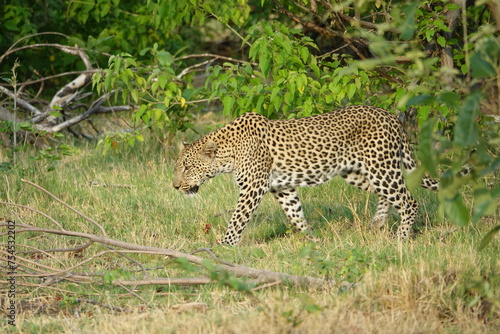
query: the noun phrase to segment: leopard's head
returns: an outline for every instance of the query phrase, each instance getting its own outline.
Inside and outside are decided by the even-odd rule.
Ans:
[[[183,192],[188,196],[195,196],[199,188],[203,183],[217,174],[217,170],[215,161],[217,148],[217,144],[211,139],[203,138],[191,144],[183,143],[184,147],[181,152],[179,157],[176,162],[173,180],[173,187]]]

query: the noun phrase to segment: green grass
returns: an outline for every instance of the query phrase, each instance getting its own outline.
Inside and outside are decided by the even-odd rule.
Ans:
[[[144,144],[135,150],[127,149],[102,157],[90,142],[79,147],[80,154],[63,158],[52,172],[46,172],[47,164],[42,161],[31,162],[26,152],[25,168],[8,171],[1,176],[0,199],[36,208],[50,215],[67,229],[98,234],[99,229],[36,189],[22,182],[22,178],[35,182],[104,226],[110,238],[143,245],[171,248],[188,253],[202,247],[212,247],[213,252],[224,261],[297,275],[332,278],[339,283],[346,280],[357,284],[349,290],[340,284],[321,290],[276,285],[249,293],[234,291],[226,286],[212,285],[186,287],[178,286],[148,286],[126,289],[103,283],[102,279],[94,279],[97,283],[87,284],[76,281],[65,281],[45,287],[35,278],[19,280],[36,283],[36,287],[18,286],[16,300],[24,304],[24,310],[18,310],[16,329],[0,319],[0,331],[22,333],[92,333],[146,332],[155,333],[228,333],[234,332],[311,333],[364,332],[379,333],[496,333],[500,328],[499,238],[482,251],[477,249],[482,237],[499,222],[499,215],[482,219],[477,225],[462,228],[438,219],[436,194],[420,189],[414,192],[420,205],[416,239],[401,244],[389,236],[389,231],[397,227],[398,216],[392,210],[389,227],[381,231],[372,231],[370,221],[376,206],[376,198],[337,179],[319,187],[299,189],[306,216],[319,235],[320,241],[315,245],[288,229],[285,216],[271,195],[267,195],[255,214],[237,247],[216,246],[214,241],[223,235],[237,199],[237,189],[230,175],[219,176],[203,185],[196,199],[187,199],[171,185],[174,148],[161,149],[155,144]],[[132,262],[115,255],[108,254],[97,257],[74,272],[101,275],[126,275],[127,271],[139,269]],[[73,247],[86,241],[61,236],[17,233],[17,252],[27,245],[43,249]],[[164,267],[147,273],[150,277],[178,277],[199,276],[201,272],[187,272],[171,261],[162,257],[139,254],[130,256],[149,268]],[[60,268],[71,266],[104,250],[102,246],[91,246],[80,254],[57,253],[30,260]],[[0,216],[41,227],[55,227],[50,221],[28,210],[1,206]],[[132,311],[121,315],[103,306],[74,302],[73,297],[92,299],[101,303],[125,308]],[[100,187],[90,186],[89,181],[132,185],[132,188]],[[135,271],[129,274],[130,278],[142,279],[144,273]],[[0,307],[5,307],[5,294],[2,287]],[[203,307],[189,307],[190,303],[204,303]]]

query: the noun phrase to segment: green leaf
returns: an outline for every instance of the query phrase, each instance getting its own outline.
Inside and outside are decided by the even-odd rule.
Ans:
[[[226,95],[222,100],[224,108],[223,107],[223,111],[224,115],[230,115],[233,108],[234,104],[236,100],[234,96],[228,95]]]
[[[3,25],[7,30],[14,31],[19,31],[19,29],[17,25],[16,21],[12,20],[6,20]]]
[[[461,6],[455,3],[449,3],[447,4],[446,5],[446,9],[449,11],[461,9]]]
[[[494,66],[490,63],[490,59],[486,59],[481,52],[474,52],[470,58],[470,64],[472,72],[473,77],[478,78],[487,78],[492,77],[496,75],[496,71]]]
[[[216,265],[215,265],[211,262],[208,260],[204,259],[203,261],[202,259],[201,266],[202,266],[209,271],[215,271],[216,269]]]
[[[416,25],[415,22],[415,16],[416,10],[420,4],[420,2],[416,1],[414,2],[410,2],[410,4],[403,7],[403,10],[406,15],[405,14],[406,19],[400,29],[401,31],[401,39],[404,40],[408,40],[412,37],[415,30]]]
[[[425,173],[425,167],[422,165],[418,167],[413,171],[407,175],[406,179],[406,183],[409,190],[412,191],[419,187],[421,183],[423,177]]]
[[[62,113],[56,110],[52,110],[50,113],[50,116],[55,117],[57,118],[62,117]]]
[[[280,87],[274,87],[272,90],[270,98],[271,103],[273,102],[281,91]]]
[[[353,83],[352,83],[347,86],[347,95],[349,99],[352,99],[355,94],[357,90],[356,85]]]
[[[157,54],[158,60],[161,65],[166,66],[170,66],[173,62],[173,57],[169,52],[165,51],[159,51]]]
[[[477,142],[479,135],[479,130],[477,122],[477,117],[479,109],[479,105],[481,96],[480,93],[476,92],[466,97],[459,109],[456,123],[454,129],[454,135],[455,133],[454,142],[455,144],[461,147],[467,147],[473,145]]]
[[[130,89],[130,93],[134,101],[135,102],[137,103],[139,99],[139,95],[137,90],[136,89],[132,89],[131,91]],[[125,101],[126,99],[124,98],[123,100]]]
[[[482,186],[478,186],[474,191],[474,202],[472,222],[476,223],[482,217],[486,215],[491,215],[495,214],[496,210],[496,201],[493,197],[490,191]]]
[[[498,225],[496,226],[484,236],[479,247],[479,250],[482,250],[492,241],[496,234],[500,233],[500,225]]]
[[[436,162],[433,153],[433,141],[432,136],[437,122],[435,118],[430,118],[425,120],[420,130],[419,139],[419,146],[418,155],[420,160],[427,170],[433,177],[437,177],[436,166]]]
[[[11,131],[14,132],[18,132],[20,128],[20,123],[15,122],[11,122],[10,120],[9,124],[10,122]]]
[[[428,105],[424,105],[426,106],[422,106],[418,107],[418,117],[419,123],[428,119],[431,109],[432,108]]]
[[[258,113],[262,113],[262,109],[265,99],[266,98],[262,95],[260,95],[257,102],[255,109],[253,111],[257,112]]]
[[[450,107],[454,108],[458,108],[458,103],[460,100],[460,95],[454,92],[443,92],[445,93],[441,93],[438,97],[438,101],[444,103]]]
[[[305,64],[306,63],[307,63],[310,56],[309,50],[305,47],[301,47],[299,51],[301,57]]]
[[[458,194],[452,199],[445,199],[440,203],[443,207],[446,216],[454,223],[460,226],[467,226],[470,220],[469,212],[463,201],[462,197]]]
[[[107,15],[111,8],[112,7],[108,4],[103,4],[101,8],[101,14],[100,12],[101,17],[103,17]]]
[[[260,59],[259,66],[265,78],[268,78],[271,66],[271,54],[268,52],[263,52]]]
[[[285,93],[284,98],[286,104],[291,106],[294,100],[294,91],[292,90],[290,90]]]
[[[442,36],[441,36],[437,38],[437,42],[441,47],[445,47],[446,43],[446,39]]]
[[[19,127],[23,130],[27,131],[31,131],[32,130],[32,126],[31,123],[27,122],[28,121],[24,121],[19,123]]]
[[[434,102],[435,100],[435,98],[433,96],[425,94],[421,94],[423,95],[419,95],[411,99],[407,102],[407,106],[422,105],[426,104],[430,104]]]

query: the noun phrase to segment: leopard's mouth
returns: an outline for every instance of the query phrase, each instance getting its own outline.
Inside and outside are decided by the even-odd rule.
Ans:
[[[194,186],[184,191],[186,195],[196,195],[199,189],[199,186]]]

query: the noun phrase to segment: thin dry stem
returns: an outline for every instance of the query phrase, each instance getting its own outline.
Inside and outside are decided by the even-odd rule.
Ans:
[[[101,231],[104,236],[107,236],[105,229],[98,223],[94,220],[88,217],[84,214],[78,210],[63,201],[51,193],[47,190],[40,186],[27,180],[22,179],[22,181],[35,187],[41,190],[63,205],[79,215],[86,220],[92,223],[98,227]]]

